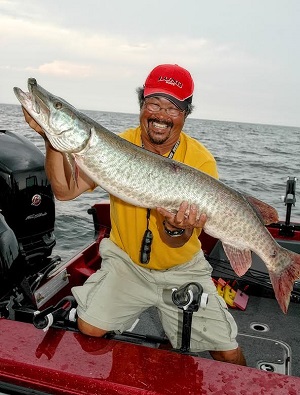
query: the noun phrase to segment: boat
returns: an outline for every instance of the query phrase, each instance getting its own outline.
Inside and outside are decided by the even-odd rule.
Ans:
[[[121,334],[109,333],[103,338],[88,337],[79,332],[76,325],[76,303],[70,292],[73,286],[80,285],[102,265],[98,246],[102,239],[110,234],[109,201],[103,200],[89,208],[94,224],[94,236],[90,242],[66,263],[57,255],[52,254],[56,242],[54,233],[55,215],[55,201],[44,170],[44,156],[30,141],[14,132],[0,130],[1,149],[0,160],[0,340],[0,394],[136,394],[179,394],[298,394],[300,386],[299,314],[300,284],[296,281],[292,294],[288,314],[284,315],[276,302],[266,269],[258,257],[253,254],[253,265],[246,275],[238,279],[230,267],[219,240],[213,238],[203,232],[200,237],[205,255],[213,267],[213,277],[237,322],[239,329],[238,340],[244,350],[249,366],[245,367],[215,361],[211,359],[208,353],[192,353],[189,348],[190,327],[194,310],[205,307],[205,298],[198,283],[185,284],[173,293],[172,302],[176,304],[182,315],[182,332],[181,347],[177,349],[172,348],[161,327],[156,310],[152,308],[143,313],[134,327]],[[288,176],[285,196],[286,218],[275,224],[268,225],[268,229],[277,241],[287,248],[300,253],[300,224],[294,223],[291,218],[292,208],[295,204],[296,179]],[[232,294],[239,295],[239,303],[232,303]]]

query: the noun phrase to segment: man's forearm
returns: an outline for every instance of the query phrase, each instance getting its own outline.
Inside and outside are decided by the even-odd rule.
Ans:
[[[94,184],[90,179],[74,169],[74,174],[72,174],[72,169],[64,154],[52,148],[49,141],[45,141],[46,151],[45,169],[48,179],[51,184],[52,189],[55,196],[58,200],[70,200],[75,198],[85,191],[96,186]],[[75,172],[77,178],[75,182]]]

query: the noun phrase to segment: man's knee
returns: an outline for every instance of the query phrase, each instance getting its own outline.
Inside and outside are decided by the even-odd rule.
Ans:
[[[106,330],[103,330],[90,324],[89,324],[80,318],[78,316],[77,323],[78,328],[83,334],[96,337],[100,337],[104,336],[107,332]]]
[[[210,351],[212,358],[218,361],[231,363],[246,366],[246,361],[242,351],[240,347],[237,348],[232,350],[224,351]]]

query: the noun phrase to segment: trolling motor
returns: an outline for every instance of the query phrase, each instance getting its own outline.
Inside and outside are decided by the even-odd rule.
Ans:
[[[183,315],[182,338],[180,350],[182,352],[190,352],[190,344],[192,323],[192,319],[193,313],[198,311],[199,307],[204,308],[206,307],[208,299],[208,294],[203,293],[203,288],[200,284],[195,282],[191,282],[182,286],[178,289],[176,288],[172,289],[172,301],[179,309],[183,310]]]

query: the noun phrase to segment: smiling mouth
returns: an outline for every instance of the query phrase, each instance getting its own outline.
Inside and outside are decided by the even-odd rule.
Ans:
[[[152,122],[152,126],[156,129],[164,130],[170,127],[168,125],[155,122]]]
[[[149,119],[148,123],[149,127],[151,124],[156,130],[160,130],[163,131],[169,128],[172,128],[173,124],[171,122],[163,121],[159,121],[156,119]]]

